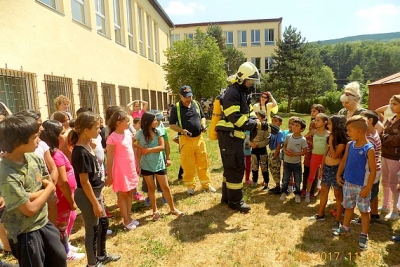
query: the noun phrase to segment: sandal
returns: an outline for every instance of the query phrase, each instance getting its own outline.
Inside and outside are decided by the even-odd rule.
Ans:
[[[158,221],[160,219],[160,215],[158,211],[156,212],[154,212],[152,218],[153,221]]]
[[[176,209],[173,211],[171,211],[171,215],[172,214],[178,217],[182,217],[186,215],[182,212]]]

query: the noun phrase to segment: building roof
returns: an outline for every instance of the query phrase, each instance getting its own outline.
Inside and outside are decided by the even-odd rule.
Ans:
[[[394,83],[400,83],[400,72],[394,74],[381,79],[371,83],[368,85],[378,85]]]
[[[282,17],[279,18],[263,19],[242,20],[230,21],[223,21],[203,22],[197,23],[179,24],[175,24],[176,29],[177,28],[180,27],[184,27],[203,26],[207,26],[212,24],[214,25],[218,25],[237,24],[244,24],[255,23],[274,22],[282,22]]]
[[[150,3],[161,16],[167,24],[168,24],[170,28],[174,28],[174,23],[172,21],[161,6],[158,2],[157,0],[149,0]]]

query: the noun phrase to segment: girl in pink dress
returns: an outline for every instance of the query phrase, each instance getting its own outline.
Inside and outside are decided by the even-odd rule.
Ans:
[[[110,130],[110,134],[107,140],[107,162],[108,176],[106,182],[107,185],[112,185],[113,191],[117,193],[118,204],[123,220],[123,224],[127,230],[131,230],[135,229],[139,222],[131,218],[130,213],[132,205],[132,194],[134,190],[138,185],[139,179],[137,165],[133,149],[132,134],[128,129],[129,125],[129,117],[128,113],[122,110],[116,110],[108,121],[108,126]]]
[[[140,119],[148,107],[148,102],[146,101],[139,100],[135,100],[127,104],[127,110],[131,115],[133,119],[138,118]],[[143,104],[143,108],[141,110],[141,104]],[[133,109],[129,108],[133,105]]]
[[[57,219],[57,226],[60,232],[60,236],[66,248],[67,256],[67,260],[77,260],[82,258],[86,255],[83,253],[76,253],[77,248],[70,245],[68,241],[76,216],[76,212],[77,206],[74,199],[74,192],[77,186],[74,173],[74,170],[70,162],[63,152],[58,149],[65,141],[64,138],[65,127],[58,121],[54,120],[48,120],[42,123],[43,130],[40,134],[40,138],[49,146],[51,155],[57,168],[59,174],[56,186],[56,192],[58,200],[57,205],[58,214]]]

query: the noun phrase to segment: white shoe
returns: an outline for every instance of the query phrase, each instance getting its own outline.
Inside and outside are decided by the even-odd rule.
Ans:
[[[306,203],[310,203],[310,195],[306,195],[305,197],[305,201]]]
[[[108,229],[106,233],[108,235],[110,235],[114,232],[112,230]]]
[[[378,210],[380,212],[390,212],[390,209],[382,206],[383,207],[379,207]]]
[[[213,193],[217,192],[217,190],[213,187],[210,185],[209,184],[209,188],[207,190],[208,192]]]
[[[399,213],[392,211],[392,212],[386,215],[385,218],[386,219],[391,220],[395,220],[399,219],[400,215],[399,217]]]
[[[295,202],[297,203],[301,203],[301,200],[300,195],[295,195]]]
[[[130,222],[134,225],[137,226],[141,223],[138,222],[140,221],[134,220]]]
[[[194,189],[191,188],[187,190],[187,193],[190,195],[194,195]]]
[[[280,199],[281,201],[285,201],[287,197],[288,196],[284,193],[282,193]]]
[[[67,260],[79,260],[85,257],[85,253],[80,253],[69,251],[69,253],[67,255]]]
[[[68,244],[69,248],[69,251],[75,252],[79,252],[80,250],[78,247],[71,245],[70,241]]]

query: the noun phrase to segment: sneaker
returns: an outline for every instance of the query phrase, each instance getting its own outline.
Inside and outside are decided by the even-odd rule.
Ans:
[[[151,205],[149,197],[146,197],[145,200],[144,205],[148,207],[152,206]]]
[[[251,207],[242,201],[239,204],[233,205],[228,204],[228,205],[231,209],[236,210],[242,213],[248,213],[251,209]]]
[[[295,195],[295,202],[297,203],[301,203],[301,199],[300,195]]]
[[[112,230],[108,229],[107,228],[106,234],[108,235],[110,235],[114,232]]]
[[[136,220],[133,220],[130,222],[136,226],[137,226],[141,223],[140,222]]]
[[[308,219],[310,220],[308,221],[325,221],[325,215],[320,216],[317,214],[316,214]],[[299,197],[300,199],[300,196]]]
[[[108,254],[102,259],[98,258],[99,262],[100,262],[104,265],[110,262],[114,262],[119,260],[122,257],[119,255],[114,255]]]
[[[251,180],[248,180],[244,182],[249,185],[253,185],[255,183]]]
[[[136,229],[136,226],[133,222],[132,220],[130,223],[126,225],[123,223],[124,227],[128,230],[130,230],[128,231],[132,230]]]
[[[334,221],[334,222],[331,229],[333,231],[337,231],[337,228],[338,230],[341,226],[341,223],[337,221]]]
[[[391,240],[394,242],[399,243],[400,241],[400,235],[395,235],[391,237]]]
[[[85,253],[79,253],[71,251],[69,251],[67,255],[67,260],[71,260],[69,261],[75,260],[79,260],[85,257]]]
[[[194,190],[195,189],[191,188],[187,190],[187,193],[190,195],[194,195]]]
[[[378,210],[380,212],[382,212],[386,213],[390,212],[390,209],[382,206],[383,207],[379,207]]]
[[[269,189],[270,188],[266,185],[265,185],[262,190],[264,191],[268,191]]]
[[[110,219],[111,218],[113,218],[113,216],[110,212],[109,213],[107,209],[105,209],[106,217]]]
[[[301,197],[305,198],[306,194],[306,190],[304,189],[302,189],[301,192]]]
[[[277,195],[281,193],[281,191],[280,186],[277,186],[273,188],[268,191],[269,194],[275,194]]]
[[[68,244],[69,250],[70,251],[75,252],[79,252],[80,250],[78,247],[71,245],[70,241]]]
[[[361,225],[361,218],[355,218],[357,219],[353,219],[352,218],[351,223],[358,225]]]
[[[359,242],[358,245],[359,249],[364,250],[366,250],[368,247],[368,236],[364,234],[360,234],[359,238]]]
[[[280,199],[281,201],[285,201],[287,197],[288,196],[284,193],[282,193]]]
[[[399,219],[399,213],[392,211],[392,212],[386,215],[385,218],[386,219],[391,220],[395,220]]]
[[[306,194],[305,198],[305,202],[308,203],[310,203],[310,195],[308,194]]]
[[[332,231],[331,235],[335,237],[336,236],[348,236],[350,233],[350,228],[349,230],[345,230],[343,226],[339,227],[337,230],[333,231]]]
[[[133,199],[137,202],[141,202],[145,201],[145,199],[141,193],[139,192],[135,192],[133,195]]]
[[[212,193],[216,193],[217,191],[215,188],[210,185],[209,186],[207,190],[208,192]]]

